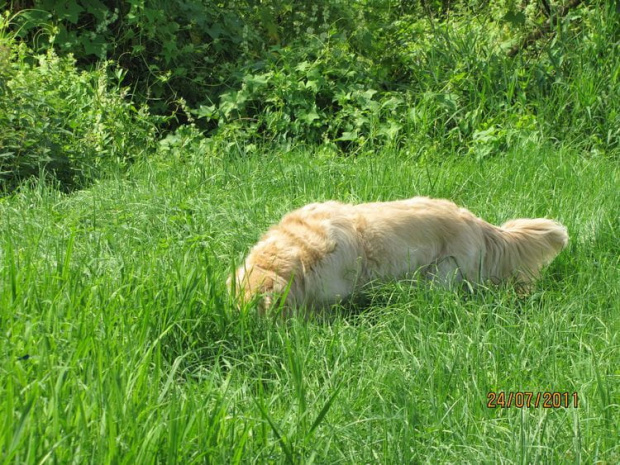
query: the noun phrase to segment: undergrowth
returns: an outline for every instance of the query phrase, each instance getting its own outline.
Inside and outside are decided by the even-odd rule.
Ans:
[[[78,71],[73,57],[60,57],[52,50],[39,55],[20,43],[6,30],[5,18],[0,17],[0,191],[9,192],[25,180],[47,173],[53,176],[60,188],[69,189],[86,185],[105,173],[122,170],[134,159],[154,153],[157,120],[148,114],[147,110],[132,103],[126,89],[117,84],[122,78],[123,71],[118,69],[116,79],[110,79],[112,64],[103,64],[94,71]]]

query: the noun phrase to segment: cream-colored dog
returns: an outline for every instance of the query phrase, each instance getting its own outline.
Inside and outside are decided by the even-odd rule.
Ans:
[[[406,200],[354,205],[333,201],[311,204],[287,214],[280,223],[272,227],[251,250],[245,262],[228,281],[229,288],[244,302],[259,298],[259,308],[263,311],[281,297],[285,307],[304,306],[318,308],[332,304],[352,294],[362,286],[374,280],[399,279],[416,272],[444,284],[466,280],[472,283],[492,282],[497,283],[513,279],[526,285],[537,278],[543,265],[548,264],[567,245],[568,237],[565,226],[548,219],[515,219],[497,228],[450,201],[421,197]]]

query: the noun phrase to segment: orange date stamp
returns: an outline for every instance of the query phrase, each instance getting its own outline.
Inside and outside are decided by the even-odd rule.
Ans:
[[[553,408],[579,408],[579,398],[577,392],[503,392],[489,392],[487,395],[487,408],[544,408],[548,409]]]

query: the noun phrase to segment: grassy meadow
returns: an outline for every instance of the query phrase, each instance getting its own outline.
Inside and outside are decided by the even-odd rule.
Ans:
[[[547,148],[523,142],[505,155],[476,163],[453,158],[441,163],[424,162],[397,151],[347,158],[326,151],[316,154],[298,148],[249,158],[227,159],[215,153],[189,153],[184,159],[138,164],[127,175],[111,178],[68,196],[39,183],[0,203],[2,267],[0,277],[2,307],[0,441],[5,463],[421,463],[614,463],[618,461],[619,325],[618,215],[620,172],[614,160],[584,156],[568,147]],[[251,308],[237,313],[225,293],[225,277],[260,233],[287,211],[311,201],[334,198],[350,201],[388,200],[417,195],[451,198],[495,224],[516,217],[548,216],[567,224],[572,243],[547,270],[533,295],[519,298],[512,289],[488,288],[465,295],[407,281],[372,288],[363,307],[334,308],[329,321],[274,321],[257,318]],[[578,408],[487,408],[487,393],[506,391],[577,392]]]
[[[1,2],[0,45],[0,462],[8,464],[277,464],[281,463],[320,464],[620,464],[620,13],[611,2],[517,2],[293,1],[124,0],[112,13],[103,2],[52,2]],[[368,286],[361,300],[332,308],[326,317],[284,319],[258,316],[251,304],[240,310],[226,292],[226,279],[263,232],[290,210],[311,202],[334,199],[346,202],[389,201],[419,195],[448,198],[495,225],[519,217],[552,217],[567,226],[571,241],[526,297],[509,286],[446,291],[414,279]],[[517,406],[517,392],[533,393],[530,406]],[[547,400],[535,401],[539,393],[563,393]]]

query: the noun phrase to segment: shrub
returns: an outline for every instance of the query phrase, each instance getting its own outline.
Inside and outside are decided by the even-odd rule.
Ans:
[[[228,140],[234,137],[248,143],[258,141],[300,141],[311,144],[326,142],[335,143],[347,151],[354,150],[372,141],[371,145],[402,144],[424,148],[438,147],[440,151],[482,158],[505,151],[519,139],[579,140],[585,150],[605,152],[618,146],[620,113],[618,93],[618,41],[611,40],[617,32],[618,14],[613,8],[595,8],[584,5],[560,20],[548,38],[525,48],[515,57],[506,52],[525,37],[519,30],[525,20],[501,9],[479,14],[463,10],[447,19],[425,18],[418,12],[402,14],[401,18],[374,16],[371,21],[360,19],[360,24],[368,27],[364,34],[335,26],[318,34],[303,34],[280,47],[274,47],[259,60],[250,62],[230,79],[230,89],[220,94],[216,103],[203,106],[195,113],[211,123],[217,122],[216,137]]]
[[[231,0],[223,3],[206,0],[65,0],[22,0],[10,3],[13,12],[20,12],[14,23],[14,32],[38,51],[53,47],[60,53],[73,53],[80,67],[88,68],[110,58],[127,72],[123,75],[141,101],[148,102],[153,113],[177,116],[168,127],[189,121],[225,143],[237,145],[247,152],[259,142],[330,143],[349,151],[364,147],[367,142],[437,148],[443,152],[484,157],[505,150],[516,138],[579,139],[585,149],[603,153],[620,143],[618,93],[618,10],[611,2],[530,2],[466,0],[417,2],[386,0],[297,2],[293,0]]]
[[[243,123],[244,129],[263,139],[281,141],[301,139],[310,144],[335,141],[345,146],[355,142],[356,147],[368,140],[392,140],[397,136],[400,126],[395,110],[404,112],[406,96],[379,91],[384,87],[381,68],[374,67],[371,61],[353,53],[347,41],[335,35],[326,44],[317,37],[307,41],[303,47],[290,47],[274,50],[261,67],[247,67],[231,90],[222,94],[217,105],[201,107],[196,113],[198,117],[220,122],[220,137],[227,137],[227,127],[239,128],[237,123]]]
[[[12,5],[12,13],[17,13],[11,29],[38,53],[53,47],[61,56],[70,53],[75,57],[80,68],[89,68],[101,61],[113,60],[126,70],[126,81],[132,85],[138,98],[148,103],[155,114],[183,114],[183,101],[193,105],[208,101],[210,96],[221,92],[234,68],[234,63],[258,54],[269,39],[268,33],[261,34],[274,20],[273,5],[258,6],[254,0],[236,0],[229,2],[213,2],[209,0],[68,0],[61,2],[46,0],[23,0]]]
[[[119,167],[148,150],[152,146],[155,129],[154,121],[144,109],[136,108],[127,98],[127,93],[118,86],[110,87],[107,80],[107,71],[104,64],[92,72],[78,71],[71,56],[60,58],[51,50],[41,55],[36,55],[22,44],[18,45],[10,38],[0,36],[0,188],[4,191],[11,190],[23,179],[39,175],[42,170],[51,173],[65,189],[74,187],[92,179],[105,170]]]

